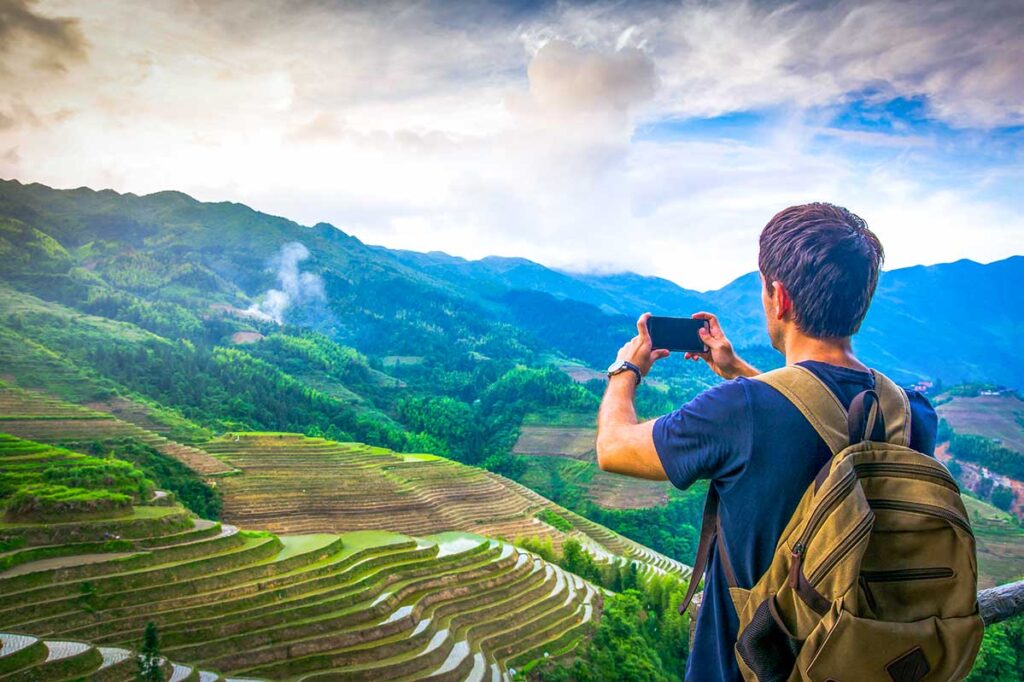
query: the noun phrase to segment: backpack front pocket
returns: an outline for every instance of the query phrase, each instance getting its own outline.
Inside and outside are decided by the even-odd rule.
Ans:
[[[980,645],[981,628],[978,615],[955,618],[932,617],[909,622],[896,622],[860,618],[845,610],[840,603],[833,606],[838,610],[838,618],[823,618],[822,627],[832,624],[827,632],[812,633],[797,660],[797,666],[804,679],[841,682],[935,682],[962,679],[968,672]]]

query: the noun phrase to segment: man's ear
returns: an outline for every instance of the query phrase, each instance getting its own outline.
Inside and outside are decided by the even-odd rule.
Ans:
[[[773,281],[772,286],[773,294],[772,299],[774,304],[776,319],[783,319],[788,312],[792,309],[792,300],[788,291],[783,283],[779,281]]]

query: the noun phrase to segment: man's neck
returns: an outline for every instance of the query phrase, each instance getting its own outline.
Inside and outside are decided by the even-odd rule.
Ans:
[[[868,368],[855,357],[849,338],[837,339],[817,339],[797,333],[788,335],[784,341],[784,352],[787,366],[805,361],[815,361],[867,372]]]

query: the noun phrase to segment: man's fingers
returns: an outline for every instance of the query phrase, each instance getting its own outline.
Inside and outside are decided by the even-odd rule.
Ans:
[[[711,333],[715,336],[719,335],[721,330],[717,316],[708,312],[701,311],[693,314],[691,317],[694,319],[703,319],[708,321]]]
[[[700,338],[708,348],[716,348],[723,344],[721,337],[715,335],[706,328],[699,328],[698,333]]]
[[[666,349],[659,349],[652,352],[651,356],[653,361],[656,361],[669,356],[670,352]]]
[[[639,337],[642,342],[649,342],[650,337],[647,325],[647,321],[651,314],[650,312],[645,312],[637,319],[637,328]]]

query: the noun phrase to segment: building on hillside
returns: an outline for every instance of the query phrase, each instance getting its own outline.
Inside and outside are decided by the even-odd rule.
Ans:
[[[934,386],[933,382],[928,380],[921,380],[909,386],[909,388],[920,393],[924,395],[928,394]]]

